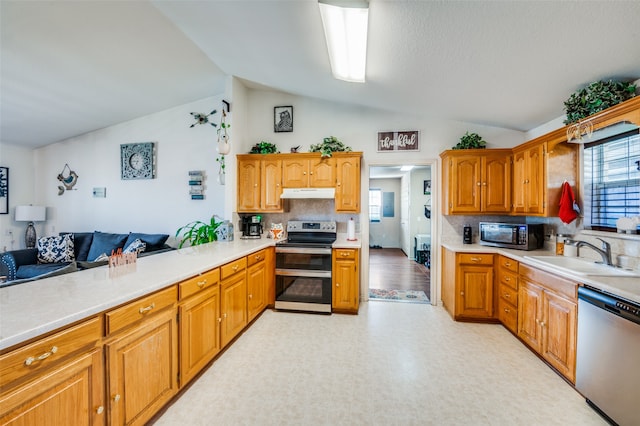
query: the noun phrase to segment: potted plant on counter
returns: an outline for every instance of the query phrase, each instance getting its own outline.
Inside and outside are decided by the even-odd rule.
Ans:
[[[188,241],[190,246],[194,246],[211,242],[217,241],[217,234],[216,232],[223,222],[222,220],[216,222],[216,217],[214,214],[208,223],[200,221],[194,221],[180,228],[176,232],[176,237],[181,238],[178,248],[182,248]]]

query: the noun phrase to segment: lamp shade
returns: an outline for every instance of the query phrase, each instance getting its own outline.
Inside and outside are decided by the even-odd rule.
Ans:
[[[46,206],[39,206],[27,205],[25,206],[17,206],[15,209],[15,220],[18,221],[34,222],[46,220]]]

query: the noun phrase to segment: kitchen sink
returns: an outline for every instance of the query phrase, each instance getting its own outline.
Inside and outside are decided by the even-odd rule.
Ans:
[[[584,276],[598,276],[621,277],[640,277],[640,271],[627,270],[590,261],[582,258],[558,256],[526,256],[524,257],[540,265],[551,266],[569,273]]]

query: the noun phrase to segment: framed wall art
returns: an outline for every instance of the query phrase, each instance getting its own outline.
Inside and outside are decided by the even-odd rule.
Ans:
[[[293,106],[275,106],[274,109],[274,132],[293,132]]]
[[[138,143],[124,144],[120,145],[121,151],[121,180],[144,179],[155,179],[155,142],[147,142],[145,143]]]
[[[394,152],[415,151],[419,151],[419,131],[392,131],[388,132],[378,132],[377,151],[380,152]]]
[[[0,167],[0,214],[9,214],[9,167]]]

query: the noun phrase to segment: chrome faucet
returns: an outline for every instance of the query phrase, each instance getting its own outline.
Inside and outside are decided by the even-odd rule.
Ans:
[[[602,250],[593,245],[585,241],[577,240],[577,253],[579,257],[579,251],[581,246],[586,246],[592,249],[598,253],[602,258],[602,263],[610,266],[614,266],[611,257],[611,244],[600,238],[596,238],[602,242]]]

